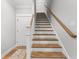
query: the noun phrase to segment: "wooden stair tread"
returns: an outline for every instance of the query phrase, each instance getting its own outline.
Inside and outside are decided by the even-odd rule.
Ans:
[[[46,27],[51,27],[51,25],[36,25],[34,26]]]
[[[41,28],[53,28],[50,26],[44,26],[40,25],[42,26],[36,26],[34,27]]]
[[[58,44],[34,44],[33,43],[32,48],[63,48]]]
[[[37,25],[51,25],[49,24],[34,24]]]
[[[52,26],[50,25],[34,25],[37,26],[46,26],[44,27],[48,26]]]
[[[32,58],[65,58],[65,55],[61,52],[37,52],[33,51],[32,54]]]
[[[51,24],[49,23],[34,23],[37,24]]]
[[[44,26],[40,25],[42,26],[38,26],[36,25],[35,27],[47,28],[50,28],[52,26],[45,26],[47,25]]]
[[[36,22],[50,22],[47,20],[38,20],[40,21],[36,20]]]
[[[36,16],[37,19],[47,19],[47,17],[45,13],[37,13]]]
[[[37,27],[37,26],[34,28],[53,28],[51,27]]]
[[[35,22],[38,23],[50,23],[48,22]]]
[[[35,30],[54,30],[51,28],[35,28]]]
[[[44,26],[42,27],[46,26],[44,27],[50,27],[52,25],[34,25],[37,26]]]
[[[34,21],[37,22],[46,22],[51,23],[48,21]]]
[[[58,39],[41,39],[37,38],[39,39],[33,39],[33,41],[58,41]]]
[[[50,23],[48,22],[37,22],[37,21],[34,23]]]
[[[35,21],[49,21],[46,19],[38,19]]]
[[[54,30],[49,30],[51,29],[47,30],[48,29],[41,30],[43,29],[39,29],[34,31],[52,31]]]
[[[46,36],[55,35],[57,34],[32,34],[35,36],[36,35],[40,36],[38,35],[43,35],[41,36],[45,35]]]
[[[47,20],[35,20],[38,21],[49,21]]]

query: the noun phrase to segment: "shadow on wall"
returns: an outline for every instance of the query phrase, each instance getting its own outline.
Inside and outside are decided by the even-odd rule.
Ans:
[[[52,8],[53,0],[46,0],[47,4],[47,8],[48,7],[51,9]]]

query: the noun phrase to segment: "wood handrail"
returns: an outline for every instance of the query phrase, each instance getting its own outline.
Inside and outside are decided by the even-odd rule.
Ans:
[[[32,15],[31,22],[30,23],[30,27],[32,27],[32,24],[34,15]]]
[[[62,27],[71,37],[76,38],[78,36],[70,30],[58,17],[50,10],[52,9],[49,9],[49,8],[45,6],[50,14],[51,14]]]

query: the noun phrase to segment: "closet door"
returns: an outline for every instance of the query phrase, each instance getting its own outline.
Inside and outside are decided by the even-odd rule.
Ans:
[[[19,45],[26,45],[27,44],[27,40],[30,39],[30,23],[31,17],[24,16],[20,16],[18,17],[17,15],[16,20],[16,44]]]

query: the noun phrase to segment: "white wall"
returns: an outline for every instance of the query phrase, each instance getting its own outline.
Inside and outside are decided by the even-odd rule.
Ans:
[[[33,7],[33,0],[14,0],[16,4],[16,14],[32,14],[32,13],[33,9],[32,11]]]
[[[76,6],[77,2],[76,0],[50,0],[50,2],[48,4],[52,7],[50,7],[55,14],[66,24],[64,25],[67,25],[71,30],[72,31],[76,33],[77,31],[76,32],[77,24],[77,4]]]
[[[16,14],[32,14],[32,4],[30,5],[17,5],[16,8]]]
[[[13,47],[16,43],[16,37],[15,30],[16,26],[15,28],[16,23],[15,22],[15,16],[16,16],[15,12],[16,14],[13,1],[7,0],[2,0],[1,3],[1,36],[2,34],[1,39],[1,51],[3,55],[8,49],[9,51],[9,48]]]
[[[76,38],[72,38],[67,34],[68,33],[64,31],[64,30],[56,20],[52,17],[51,20],[53,21],[51,21],[53,26],[54,26],[55,29],[57,33],[60,38],[60,39],[64,46],[67,52],[70,57],[70,59],[76,59],[77,53],[76,55],[77,51],[76,52],[77,48],[77,43]]]
[[[47,0],[48,7],[51,8],[52,11],[58,16],[60,20],[64,22],[64,23],[71,31],[76,33],[77,31],[77,24],[76,26],[77,22],[77,12],[76,8],[77,10],[76,6],[77,8],[76,3],[77,5],[76,0],[51,0],[49,1]],[[64,30],[53,17],[52,19],[52,23],[55,28],[55,29],[57,32],[63,44],[71,59],[77,59],[76,56],[77,50],[76,52],[77,48],[76,46],[77,46],[76,38],[71,38]]]
[[[36,0],[36,12],[45,12],[46,10],[45,11],[45,6],[44,5],[46,1],[44,0]]]

